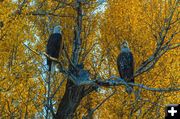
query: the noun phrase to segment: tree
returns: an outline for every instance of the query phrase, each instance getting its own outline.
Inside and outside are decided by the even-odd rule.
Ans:
[[[116,118],[121,117],[125,118],[136,117],[143,118],[148,115],[149,119],[153,114],[157,114],[157,118],[164,116],[163,113],[163,108],[158,105],[164,105],[171,102],[179,93],[180,88],[178,84],[180,83],[178,79],[179,75],[177,70],[178,66],[178,54],[177,50],[180,45],[178,38],[179,34],[179,17],[178,6],[179,0],[167,1],[162,0],[144,1],[138,0],[128,1],[130,0],[118,1],[110,0],[106,1],[86,0],[52,0],[44,1],[28,0],[9,2],[5,0],[0,4],[1,10],[0,20],[4,24],[0,29],[0,63],[2,64],[0,70],[0,94],[2,98],[0,98],[0,115],[4,118],[9,117],[13,118],[17,117],[32,118],[38,117],[67,119],[68,118],[93,118],[93,116],[106,119],[108,113],[110,118]],[[136,61],[135,83],[128,83],[118,77],[116,59],[119,52],[119,45],[124,39],[128,40]],[[64,49],[63,55],[58,60],[49,56],[44,52],[47,39],[53,27],[60,23],[63,29]],[[53,75],[48,72],[45,62],[44,62],[47,57],[59,64],[59,72]],[[134,95],[127,95],[124,91],[124,87],[131,85],[135,87]],[[173,103],[179,103],[177,98]],[[53,80],[48,79],[49,76],[53,77]],[[165,72],[168,75],[164,76]]]

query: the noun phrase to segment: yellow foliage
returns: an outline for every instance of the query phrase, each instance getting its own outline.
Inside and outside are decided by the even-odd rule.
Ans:
[[[74,4],[74,0],[67,0],[67,6],[62,3],[58,4],[58,2],[53,0],[29,0],[23,7],[20,14],[18,10],[21,6],[21,0],[17,2],[12,2],[5,0],[0,3],[0,19],[3,23],[3,27],[0,26],[0,118],[28,118],[36,118],[37,114],[43,113],[46,102],[46,98],[47,92],[45,84],[48,79],[47,69],[44,62],[44,57],[36,54],[23,45],[27,44],[36,51],[44,52],[48,36],[52,32],[48,30],[57,24],[62,25],[63,39],[67,48],[68,54],[71,57],[72,46],[74,42],[74,32],[76,20],[76,11],[69,5]],[[113,75],[118,75],[116,63],[116,59],[120,49],[120,44],[123,40],[127,40],[134,55],[135,63],[135,69],[155,51],[156,45],[156,40],[154,35],[158,35],[163,25],[167,25],[166,21],[169,15],[175,0],[170,1],[166,0],[107,0],[106,6],[104,6],[104,12],[96,13],[94,11],[98,4],[83,5],[84,15],[83,19],[81,37],[82,41],[79,62],[84,62],[85,68],[89,70],[92,80],[101,77],[106,79]],[[94,108],[114,90],[118,91],[99,108],[95,111],[94,118],[107,119],[117,119],[121,118],[126,119],[130,116],[134,118],[139,117],[140,119],[149,118],[164,118],[164,105],[175,103],[180,103],[179,96],[180,92],[162,93],[153,92],[141,89],[141,100],[135,101],[133,95],[129,96],[125,93],[124,86],[118,86],[120,87],[102,88],[109,92],[106,94],[101,94],[94,92],[84,98],[77,110],[77,118],[81,118],[86,114],[89,108]],[[160,88],[173,87],[178,87],[180,83],[180,53],[178,48],[168,52],[162,56],[154,67],[149,71],[135,78],[136,83],[141,83],[150,87]],[[67,78],[58,72],[51,83],[51,94],[55,94],[53,98],[55,108],[57,109],[65,90]],[[179,30],[179,24],[171,27],[165,39],[167,41],[172,33]],[[179,43],[180,34],[177,34],[172,41],[172,43]],[[62,59],[65,67],[69,67],[66,60],[63,56],[59,59]],[[174,13],[173,22],[178,16],[178,8]],[[63,84],[59,90],[58,87],[61,82]],[[94,2],[97,0],[89,0],[88,1]],[[55,10],[55,6],[60,8]]]

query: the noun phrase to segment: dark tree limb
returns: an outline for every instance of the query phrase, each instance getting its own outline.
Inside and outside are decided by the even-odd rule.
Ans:
[[[168,51],[175,48],[179,47],[179,43],[177,43],[174,47],[170,44],[174,37],[178,34],[179,34],[179,31],[177,31],[171,34],[170,38],[167,38],[167,35],[170,29],[172,21],[174,23],[172,20],[174,13],[177,8],[179,0],[177,0],[175,3],[175,5],[170,12],[170,14],[168,18],[165,18],[164,24],[161,28],[161,30],[158,35],[154,35],[154,36],[156,39],[157,43],[156,48],[153,54],[145,61],[144,61],[136,71],[135,76],[137,76],[152,69],[153,67],[157,62],[162,55]],[[168,39],[166,43],[165,41],[165,37],[166,38]]]
[[[111,76],[111,78],[103,80],[99,79],[96,79],[90,80],[88,71],[84,70],[79,71],[81,72],[79,76],[76,76],[71,73],[66,69],[65,70],[64,68],[62,73],[63,73],[70,78],[67,79],[70,80],[74,85],[78,87],[78,86],[82,87],[80,86],[90,86],[87,90],[86,88],[87,94],[88,94],[96,89],[97,89],[98,86],[109,87],[114,86],[118,86],[122,85],[127,86],[134,86],[145,89],[146,90],[158,92],[165,92],[180,91],[180,88],[153,88],[143,85],[144,84],[130,83],[127,82],[123,79],[115,76]],[[52,60],[56,62],[60,63],[62,62],[60,62],[55,58],[49,56],[45,53],[44,52],[45,56],[46,56]],[[39,55],[41,53],[37,53],[36,51],[32,51]],[[179,46],[180,46],[180,44],[176,44]],[[162,55],[164,52],[161,53],[161,54]],[[84,94],[86,94],[85,92]]]
[[[77,15],[76,22],[77,24],[75,28],[74,35],[74,41],[72,55],[72,62],[76,67],[76,69],[72,68],[74,67],[69,66],[69,70],[67,71],[71,72],[69,74],[74,77],[75,80],[69,80],[67,81],[65,93],[58,107],[56,115],[56,119],[71,119],[74,117],[74,113],[79,105],[83,97],[84,88],[85,87],[80,84],[83,82],[81,76],[82,78],[81,74],[83,74],[85,78],[84,77],[85,81],[86,79],[85,84],[88,78],[89,80],[89,76],[88,72],[83,70],[84,69],[79,69],[77,68],[79,59],[79,54],[81,46],[81,36],[82,18],[82,5],[80,0],[76,0],[76,11]]]
[[[101,81],[103,80],[98,80],[97,83],[98,85],[106,87],[113,86],[118,86],[123,85],[127,86],[125,85],[135,86],[146,90],[158,92],[167,92],[180,91],[180,87],[176,88],[153,88],[146,86],[142,84],[133,83],[129,83],[122,80],[125,80],[118,77],[113,77],[117,80],[112,80],[112,79]]]

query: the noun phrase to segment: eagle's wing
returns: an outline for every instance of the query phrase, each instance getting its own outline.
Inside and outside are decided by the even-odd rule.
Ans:
[[[117,59],[117,64],[119,73],[121,78],[122,78],[128,81],[133,82],[134,67],[134,65],[133,56],[131,52],[122,52],[124,53],[120,53]]]
[[[47,50],[47,54],[53,57],[58,58],[59,56],[59,52],[61,44],[62,39],[61,34],[53,34],[49,37],[46,49]]]
[[[46,53],[52,57],[57,58],[59,57],[59,53],[61,48],[62,42],[62,38],[61,34],[57,33],[55,34],[51,34],[48,40],[48,42],[46,48]],[[47,63],[49,66],[50,68],[51,67],[52,62],[50,61],[52,60],[47,59]],[[49,71],[50,69],[49,67]]]

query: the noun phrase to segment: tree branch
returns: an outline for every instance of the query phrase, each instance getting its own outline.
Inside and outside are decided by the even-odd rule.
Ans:
[[[79,56],[80,49],[81,43],[81,34],[82,20],[83,15],[82,14],[82,6],[81,1],[77,0],[76,3],[77,1],[76,5],[77,4],[76,12],[77,14],[76,23],[77,21],[77,26],[75,27],[74,36],[75,34],[74,38],[73,51],[72,56],[73,54],[72,59],[73,62],[76,66],[78,64]]]
[[[117,77],[112,77],[115,79],[117,80],[115,80],[109,79],[104,81],[100,80],[96,80],[96,82],[99,86],[110,87],[108,86],[113,86],[126,85],[124,86],[128,85],[131,86],[135,86],[146,90],[158,92],[167,92],[180,91],[180,87],[178,88],[153,88],[146,86],[142,84],[132,83],[128,83],[124,81],[124,79]]]
[[[90,76],[88,71],[82,69],[82,71],[81,69],[78,77],[77,77],[71,73],[71,72],[66,69],[62,67],[62,73],[66,75],[76,86],[94,86],[92,87],[97,86],[95,87],[100,86],[109,87],[114,86],[118,86],[123,85],[127,87],[127,86],[129,87],[130,86],[134,86],[145,89],[146,90],[158,92],[165,92],[180,91],[180,88],[153,88],[143,85],[144,84],[130,83],[126,82],[124,79],[114,76],[111,77],[111,78],[104,80],[99,79],[91,80],[90,81]],[[61,62],[45,53],[43,53],[45,56],[51,60],[61,64]],[[24,44],[26,47],[35,53],[39,55],[40,54],[42,53],[39,53],[33,50],[26,45]],[[97,88],[93,88],[91,89],[96,89]],[[180,46],[180,44],[177,45]],[[163,51],[162,55],[164,53]],[[115,79],[117,80],[112,80]],[[90,90],[92,91],[94,90]]]
[[[135,77],[143,73],[148,71],[153,68],[153,67],[157,62],[161,56],[169,50],[179,47],[179,43],[176,43],[178,44],[172,46],[171,44],[170,44],[174,37],[176,35],[180,32],[179,31],[172,33],[170,37],[166,43],[165,42],[165,38],[166,38],[171,25],[172,19],[175,11],[178,5],[178,1],[176,1],[175,6],[170,12],[170,14],[168,18],[164,18],[167,19],[163,21],[165,21],[163,26],[161,28],[161,32],[157,35],[159,36],[154,35],[154,36],[157,40],[157,44],[156,49],[152,55],[145,61],[144,61],[136,71],[134,77]]]

